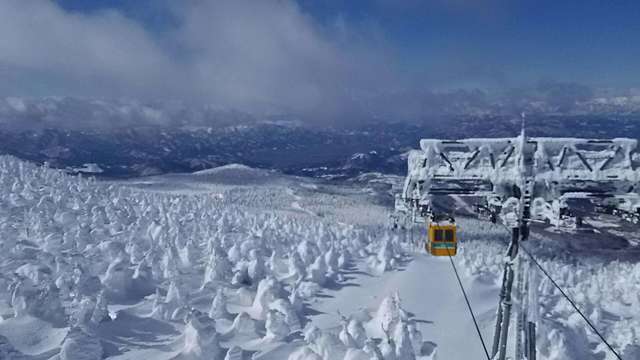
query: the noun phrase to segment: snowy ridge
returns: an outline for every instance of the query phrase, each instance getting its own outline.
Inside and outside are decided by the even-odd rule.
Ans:
[[[266,170],[256,169],[240,164],[231,164],[227,165],[205,170],[198,171],[192,174],[198,177],[200,181],[207,181],[215,183],[234,185],[253,185],[267,182],[275,180],[278,176],[278,172],[271,170]]]

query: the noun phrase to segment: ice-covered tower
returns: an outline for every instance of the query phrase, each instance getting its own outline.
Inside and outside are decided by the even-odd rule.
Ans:
[[[639,204],[632,207],[632,211],[637,213],[640,221],[640,198],[638,194],[640,175],[640,156],[637,149],[637,140],[624,138],[598,139],[531,137],[526,130],[526,116],[521,116],[521,128],[518,136],[509,138],[473,138],[452,140],[438,139],[421,139],[420,150],[411,150],[408,155],[408,170],[401,196],[402,202],[397,208],[398,212],[413,213],[429,207],[433,195],[469,195],[491,199],[490,205],[497,208],[511,197],[518,199],[528,191],[532,203],[538,198],[547,203],[573,197],[589,197],[625,199],[626,203]],[[559,217],[563,214],[552,212],[531,213],[532,218],[556,221],[550,217]]]

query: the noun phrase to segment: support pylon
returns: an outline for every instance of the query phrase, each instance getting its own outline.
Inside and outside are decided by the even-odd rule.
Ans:
[[[512,296],[512,292],[514,276],[514,271],[513,267],[518,255],[520,232],[520,227],[514,227],[512,230],[512,239],[508,249],[503,272],[503,281],[500,295],[500,299],[492,349],[492,359],[505,360],[506,356],[508,334],[511,318]]]
[[[511,318],[512,298],[512,291],[515,274],[514,266],[518,260],[519,251],[519,242],[527,240],[529,233],[528,223],[530,216],[530,208],[534,191],[534,180],[533,159],[530,151],[525,132],[525,119],[523,113],[522,120],[522,129],[520,137],[520,157],[519,162],[521,182],[519,188],[519,196],[518,222],[516,226],[512,228],[512,236],[505,260],[501,292],[492,350],[492,359],[505,360],[506,358],[508,335]],[[518,329],[516,344],[516,359],[521,359],[519,353],[523,352],[520,340],[525,327],[523,319],[517,319]],[[520,282],[517,287],[522,290]],[[520,302],[524,295],[520,294]]]
[[[516,280],[517,278],[516,288],[517,308],[516,327],[515,358],[517,360],[524,360],[525,358],[525,330],[527,321],[526,317],[527,299],[525,295],[526,291],[526,274],[524,271],[524,262],[527,262],[523,257],[519,257],[517,263]]]

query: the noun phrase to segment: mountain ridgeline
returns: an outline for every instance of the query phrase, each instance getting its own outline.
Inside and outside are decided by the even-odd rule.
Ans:
[[[406,151],[417,147],[421,138],[503,137],[516,135],[520,129],[520,119],[516,116],[498,115],[468,116],[444,116],[411,123],[376,122],[350,126],[321,128],[294,121],[241,121],[237,124],[221,123],[198,126],[186,124],[145,124],[129,126],[74,129],[69,127],[0,128],[0,153],[75,172],[91,172],[106,177],[130,177],[182,172],[192,172],[231,163],[242,163],[253,167],[275,169],[288,174],[334,178],[348,178],[369,172],[401,174],[406,170]],[[640,138],[640,115],[533,115],[527,117],[527,131],[530,136],[563,136],[599,138],[622,137]]]

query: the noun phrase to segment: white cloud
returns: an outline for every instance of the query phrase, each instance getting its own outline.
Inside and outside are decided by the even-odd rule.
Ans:
[[[178,25],[160,35],[149,31],[138,23],[114,11],[86,14],[66,12],[51,1],[37,0],[1,0],[0,8],[0,95],[70,95],[149,98],[180,98],[248,110],[280,106],[307,113],[340,113],[353,110],[354,105],[350,98],[354,93],[371,91],[380,86],[391,86],[396,79],[387,49],[370,41],[344,41],[363,38],[363,33],[353,35],[344,23],[334,27],[320,26],[291,0],[255,1],[241,0],[200,1],[173,3]]]
[[[80,94],[90,91],[99,94],[109,94],[121,91],[130,91],[134,93],[156,89],[162,84],[162,75],[175,69],[175,65],[166,55],[143,28],[115,12],[104,12],[94,15],[85,15],[66,13],[51,2],[31,0],[3,0],[0,4],[0,63],[6,73],[12,70],[18,73],[17,81],[50,82],[41,86],[48,87],[54,96],[56,91]],[[12,89],[3,89],[5,93]]]

